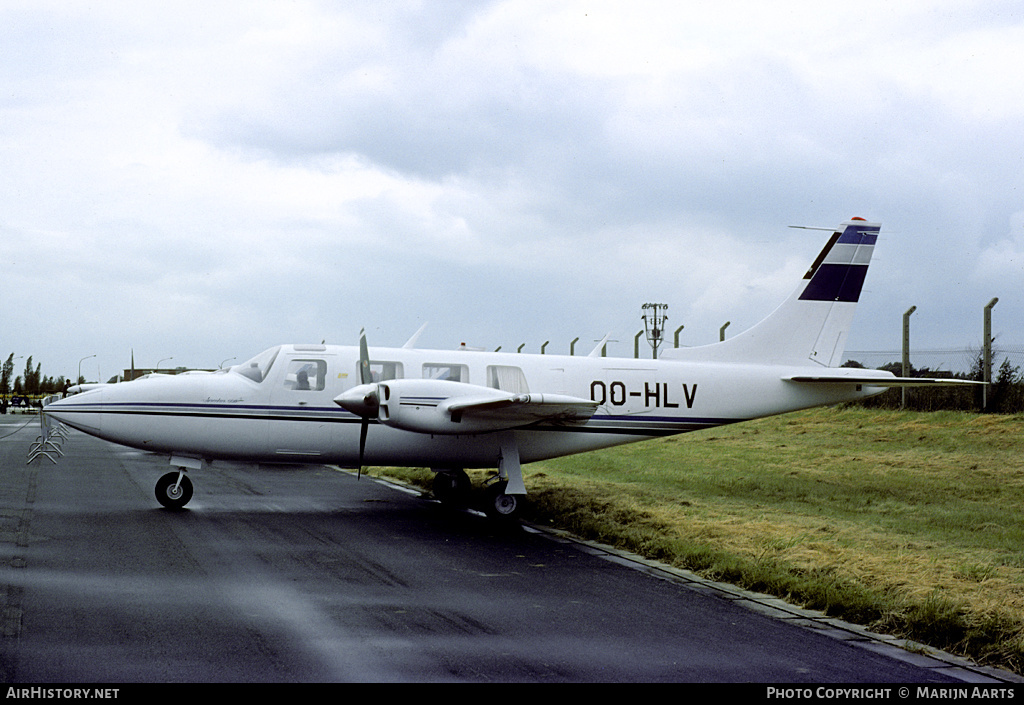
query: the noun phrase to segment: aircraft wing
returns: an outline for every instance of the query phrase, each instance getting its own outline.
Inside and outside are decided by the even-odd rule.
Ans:
[[[468,420],[481,421],[485,420],[507,427],[526,425],[540,421],[551,421],[570,424],[584,422],[594,414],[598,406],[597,402],[559,394],[510,394],[502,398],[495,398],[490,395],[478,398],[468,397],[458,397],[449,401],[443,405],[456,423]]]
[[[876,387],[918,387],[941,386],[964,386],[984,384],[976,381],[951,378],[927,378],[899,377],[883,372],[876,374],[867,373],[863,370],[848,367],[851,373],[847,374],[836,371],[824,374],[795,375],[782,378],[786,381],[804,384],[852,384]]]

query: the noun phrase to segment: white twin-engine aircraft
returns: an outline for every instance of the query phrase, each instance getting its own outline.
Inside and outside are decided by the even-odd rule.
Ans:
[[[496,468],[486,484],[485,512],[500,518],[514,517],[526,492],[520,464],[872,396],[891,386],[939,384],[950,380],[901,379],[883,371],[837,368],[880,227],[856,217],[842,224],[833,234],[790,298],[757,326],[726,341],[701,347],[666,350],[658,360],[611,358],[547,355],[368,347],[364,333],[358,346],[280,345],[228,370],[153,376],[72,395],[44,406],[44,429],[52,419],[94,436],[138,449],[169,454],[172,469],[156,483],[156,499],[167,508],[181,508],[191,499],[193,488],[186,471],[199,471],[210,460],[334,464],[346,467],[381,466],[428,466],[435,471],[434,493],[444,502],[467,503],[471,484],[464,468]]]

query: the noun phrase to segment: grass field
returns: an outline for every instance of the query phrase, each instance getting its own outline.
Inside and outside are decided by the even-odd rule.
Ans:
[[[524,466],[529,496],[525,518],[639,553],[713,578],[774,595],[886,633],[904,637],[1021,673],[1024,655],[1024,416],[879,411],[853,407],[804,412]],[[427,471],[377,470],[409,481],[425,483],[433,476]]]

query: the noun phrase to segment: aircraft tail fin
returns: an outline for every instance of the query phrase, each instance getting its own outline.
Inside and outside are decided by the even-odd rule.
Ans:
[[[767,362],[781,364],[805,364],[809,361],[827,367],[839,366],[845,348],[846,340],[881,225],[859,218],[854,218],[838,226],[792,295],[770,315],[752,328],[726,341],[706,346],[665,350],[662,359],[696,359],[729,362]]]

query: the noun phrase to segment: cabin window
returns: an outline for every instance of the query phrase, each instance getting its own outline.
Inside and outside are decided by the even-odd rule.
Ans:
[[[374,361],[370,360],[370,370],[372,382],[377,382],[403,378],[403,367],[400,362],[384,361]],[[360,380],[360,374],[357,362],[356,379]]]
[[[423,379],[445,380],[459,382],[469,382],[468,366],[457,364],[433,363],[428,363],[423,365],[422,372]]]
[[[504,391],[515,393],[529,393],[529,388],[524,373],[520,368],[512,366],[487,366],[487,386]]]
[[[289,361],[284,383],[285,388],[297,391],[320,391],[324,389],[326,377],[327,365],[324,360],[314,359],[294,359]]]

